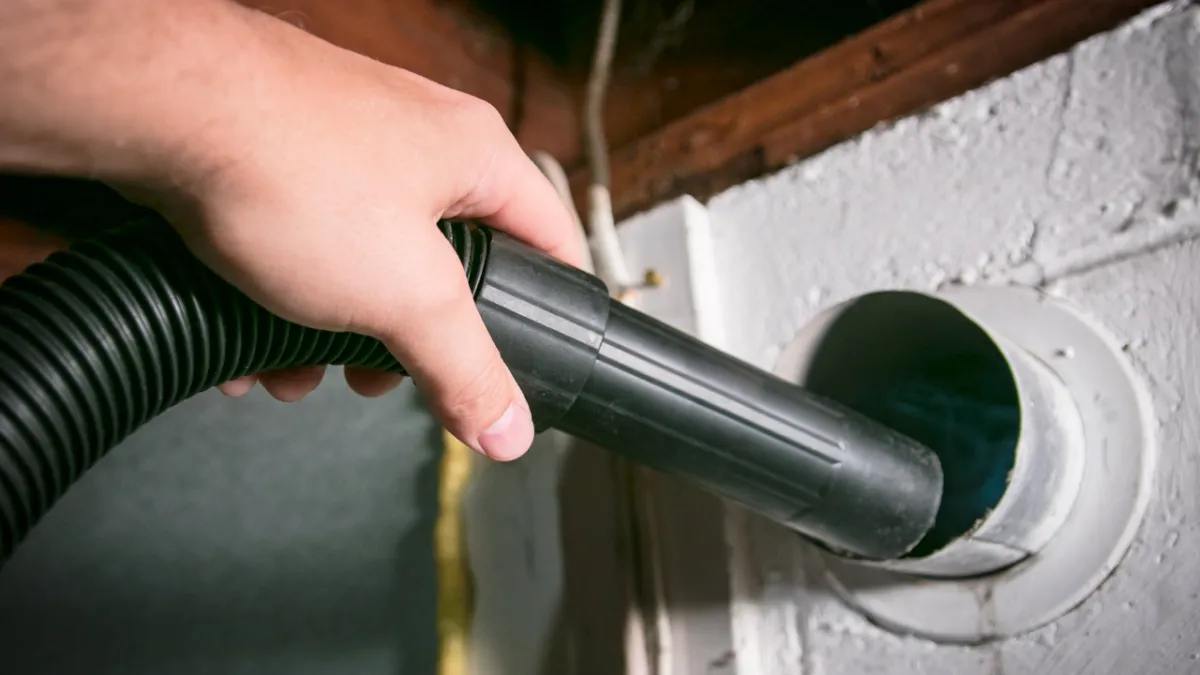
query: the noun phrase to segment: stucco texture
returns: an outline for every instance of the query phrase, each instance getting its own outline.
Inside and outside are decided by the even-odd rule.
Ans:
[[[932,291],[954,284],[1015,284],[1035,286],[1066,299],[1099,321],[1121,344],[1153,400],[1159,457],[1154,496],[1138,537],[1114,575],[1077,610],[1034,634],[982,647],[949,647],[888,633],[868,623],[830,595],[819,580],[805,577],[805,549],[775,528],[750,518],[733,537],[751,552],[753,581],[742,580],[741,645],[755,644],[753,657],[738,659],[747,673],[1029,674],[1050,673],[1105,675],[1200,672],[1200,497],[1200,413],[1194,404],[1200,394],[1200,54],[1200,7],[1183,1],[1160,5],[1112,33],[1098,36],[1063,54],[912,118],[881,128],[765,179],[727,191],[709,203],[728,344],[731,351],[767,369],[806,321],[834,303],[873,290],[900,288]]]

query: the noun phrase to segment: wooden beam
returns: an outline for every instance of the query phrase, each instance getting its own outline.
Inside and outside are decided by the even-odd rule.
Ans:
[[[0,217],[0,282],[23,271],[30,265],[45,259],[48,255],[64,245],[63,240],[53,234],[33,229],[16,220]]]
[[[618,38],[617,53],[605,109],[606,135],[612,147],[622,147],[699,109],[735,93],[897,13],[919,3],[915,0],[759,0],[749,3],[742,0],[706,0],[702,3],[673,0],[674,9],[659,16],[647,11],[647,3],[632,3]]]
[[[328,0],[239,0],[244,3],[288,21],[336,45],[413,72],[491,103],[501,112],[527,150],[541,150],[559,156],[576,156],[580,143],[575,92],[543,58],[515,43],[504,27],[466,0],[347,0],[335,3]]]
[[[688,193],[703,200],[730,186],[761,176],[867,130],[880,123],[909,115],[1066,50],[1078,42],[1114,26],[1160,0],[929,0],[837,45],[618,149],[611,153],[613,205],[618,217],[626,217],[662,201]],[[585,167],[572,173],[572,187],[581,202],[588,178]]]

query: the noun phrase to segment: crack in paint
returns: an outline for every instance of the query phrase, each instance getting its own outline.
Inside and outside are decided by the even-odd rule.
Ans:
[[[1079,250],[1058,260],[1043,262],[1033,259],[1011,267],[996,276],[997,283],[1026,286],[1043,289],[1054,283],[1086,274],[1117,264],[1179,246],[1200,238],[1200,222],[1168,229],[1151,236],[1141,235],[1142,241],[1138,243],[1129,243],[1133,236],[1122,237],[1118,235],[1114,238],[1116,243],[1107,242]]]
[[[1017,259],[1013,261],[1012,267],[1018,267],[1027,264],[1036,262],[1038,245],[1042,234],[1040,221],[1033,218],[1030,222],[1030,230],[1028,234],[1021,243],[1017,250],[1018,254]]]
[[[1186,230],[1172,232],[1166,236],[1132,248],[1118,250],[1090,259],[1082,257],[1071,264],[1065,265],[1055,272],[1045,275],[1042,286],[1062,280],[1087,274],[1103,268],[1179,246],[1200,238],[1200,225]]]
[[[1067,254],[1056,260],[1039,260],[1037,245],[1042,233],[1040,223],[1035,219],[1029,236],[1020,244],[1018,260],[994,277],[1000,282],[1044,289],[1054,283],[1177,246],[1200,237],[1200,223],[1171,226],[1149,233],[1134,232],[1146,219],[1146,196],[1134,203],[1129,213],[1113,230],[1114,238]],[[1200,195],[1200,77],[1200,56],[1192,44],[1193,22],[1181,21],[1178,29],[1172,33],[1167,46],[1166,65],[1167,81],[1175,98],[1178,144],[1170,159],[1182,173],[1168,196],[1158,207],[1158,214],[1170,221],[1177,217],[1181,204]],[[1075,93],[1076,52],[1065,54],[1060,101],[1055,118],[1056,126],[1044,176],[1047,192],[1054,193],[1055,168],[1061,159],[1063,142],[1069,131],[1066,116]]]
[[[1067,132],[1067,113],[1074,95],[1074,83],[1076,67],[1076,58],[1073,50],[1064,55],[1065,62],[1062,80],[1060,103],[1055,113],[1055,130],[1049,154],[1044,172],[1044,178],[1047,190],[1053,193],[1054,175],[1055,168],[1061,156],[1063,140]]]
[[[1175,98],[1179,137],[1176,159],[1183,174],[1175,190],[1181,198],[1190,196],[1200,189],[1200,77],[1200,60],[1190,39],[1196,29],[1192,22],[1180,21],[1177,29],[1170,34],[1165,62],[1166,78]]]
[[[1117,234],[1126,233],[1142,222],[1143,208],[1146,202],[1146,198],[1144,196],[1137,199],[1130,209],[1128,215],[1121,220],[1113,230]]]

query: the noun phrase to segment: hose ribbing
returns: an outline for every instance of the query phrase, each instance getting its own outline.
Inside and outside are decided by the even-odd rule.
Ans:
[[[109,450],[146,422],[191,396],[242,375],[299,366],[351,365],[403,373],[403,369],[380,342],[360,335],[314,330],[275,317],[208,269],[193,256],[173,230],[157,219],[146,219],[59,252],[0,285],[0,564],[6,561],[26,535],[74,482]],[[464,225],[444,223],[440,227],[462,262],[473,291],[477,289],[486,264],[489,242],[487,233]]]

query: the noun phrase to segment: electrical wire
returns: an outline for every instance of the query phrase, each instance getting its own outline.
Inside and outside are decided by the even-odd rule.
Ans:
[[[617,236],[611,198],[610,185],[611,179],[606,136],[604,130],[604,109],[614,56],[622,4],[621,0],[605,0],[591,72],[587,85],[583,111],[585,146],[590,175],[587,228],[597,275],[608,284],[615,298],[625,301],[631,301],[636,290]]]
[[[439,511],[434,543],[438,586],[438,628],[439,642],[438,675],[467,675],[470,667],[469,635],[472,618],[469,562],[466,557],[465,524],[461,506],[470,478],[473,459],[468,448],[449,433],[443,433],[443,455],[439,480]],[[620,13],[620,0],[607,0],[596,60],[599,67],[594,69],[589,86],[585,115],[588,151],[594,173],[602,182],[589,191],[590,217],[596,237],[591,239],[574,203],[567,174],[560,163],[549,153],[538,151],[530,153],[530,158],[552,185],[570,214],[578,231],[584,272],[597,273],[593,248],[603,260],[601,278],[619,293],[630,286],[622,252],[616,239],[615,226],[607,185],[607,149],[602,126],[603,99],[616,39],[616,26]]]
[[[618,237],[612,205],[609,151],[604,125],[604,108],[614,59],[622,8],[622,0],[604,0],[591,72],[587,84],[583,113],[584,143],[589,169],[587,234],[597,276],[605,282],[616,300],[635,307],[639,304],[637,293],[640,285],[634,282]],[[619,503],[625,504],[621,526],[626,527],[625,537],[634,548],[630,552],[634,612],[630,615],[625,637],[626,665],[629,675],[670,673],[670,632],[665,613],[653,498],[646,488],[645,473],[617,459],[615,477]]]
[[[603,112],[614,57],[622,5],[621,0],[605,0],[583,108],[584,143],[590,174],[587,197],[588,219],[585,225],[576,209],[566,173],[560,163],[546,152],[533,152],[531,158],[553,186],[574,220],[582,243],[584,270],[597,276],[607,284],[614,299],[636,307],[639,284],[634,283],[617,235],[610,190],[611,179]],[[628,618],[625,634],[626,665],[628,675],[645,675],[669,672],[670,651],[665,643],[669,633],[662,610],[661,579],[652,572],[649,578],[633,585],[642,589],[632,598],[634,610]],[[653,540],[652,496],[645,493],[635,467],[625,466],[619,460],[615,476],[618,501],[628,506],[620,520],[628,530],[625,535],[631,542],[646,539],[638,534],[643,530]],[[655,565],[655,558],[654,541],[642,543],[630,556],[636,578],[645,576],[643,565]],[[647,608],[646,594],[654,599]],[[647,590],[644,583],[650,583],[653,588]]]
[[[582,222],[571,193],[569,179],[562,165],[551,154],[541,151],[531,152],[531,158],[535,164],[552,185],[571,216],[578,232],[581,252],[583,260],[581,267],[586,272],[595,274],[595,265],[586,230]]]

